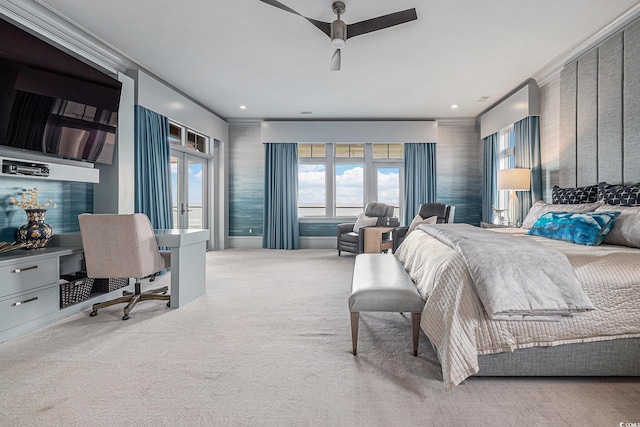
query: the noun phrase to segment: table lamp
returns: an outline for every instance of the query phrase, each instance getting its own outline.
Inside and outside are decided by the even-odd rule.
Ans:
[[[530,169],[518,168],[513,169],[502,169],[497,171],[497,189],[499,190],[510,191],[508,210],[509,221],[514,224],[519,221],[519,200],[515,192],[518,191],[530,191]]]

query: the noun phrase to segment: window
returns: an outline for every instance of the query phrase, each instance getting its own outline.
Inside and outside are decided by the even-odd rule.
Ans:
[[[211,152],[209,138],[193,130],[174,122],[169,122],[169,141],[171,145],[176,146],[183,147],[187,149],[201,153],[209,154]]]
[[[213,150],[209,138],[193,130],[174,122],[169,122],[170,159],[172,191],[173,219],[175,228],[208,228],[209,218],[209,181],[210,165],[209,161],[212,157]]]
[[[298,212],[300,218],[314,218],[354,217],[361,213],[365,203],[377,201],[391,204],[396,207],[395,215],[400,217],[400,204],[402,192],[403,156],[403,144],[371,143],[345,144],[329,143],[325,144],[298,144],[299,165],[298,170]]]
[[[340,163],[335,165],[335,216],[341,217],[356,216],[361,213],[364,205],[364,163],[352,163],[344,164]]]
[[[509,169],[514,168],[514,164],[515,160],[514,155],[514,133],[513,126],[512,126],[501,131],[499,135],[498,169]],[[506,209],[508,206],[509,192],[505,191],[498,191],[497,209]]]
[[[326,211],[326,164],[298,164],[298,213],[300,217],[313,216],[324,216]]]

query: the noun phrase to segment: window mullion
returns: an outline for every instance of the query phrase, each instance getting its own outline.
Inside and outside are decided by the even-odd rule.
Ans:
[[[327,143],[326,148],[325,186],[326,202],[326,217],[335,217],[335,144],[331,143]]]

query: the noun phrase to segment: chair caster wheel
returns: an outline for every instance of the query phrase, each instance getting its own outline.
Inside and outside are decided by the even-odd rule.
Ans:
[[[129,315],[128,314],[124,314],[126,315],[123,315],[122,320],[127,320],[129,319]]]
[[[90,313],[90,317],[95,317],[98,313],[96,309],[95,309]]]
[[[170,307],[170,302],[171,301],[167,302],[166,306],[169,307]]]

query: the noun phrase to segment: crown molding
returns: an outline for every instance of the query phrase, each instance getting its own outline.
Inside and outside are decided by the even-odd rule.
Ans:
[[[67,19],[51,9],[36,1],[30,2],[15,0],[0,0],[0,14],[9,21],[62,50],[95,67],[99,68],[104,72],[115,76],[119,72],[125,73],[129,69],[134,67],[134,63],[121,52],[110,46],[83,28]]]
[[[640,17],[640,2],[637,2],[611,21],[593,32],[572,47],[566,50],[547,64],[534,73],[532,78],[536,80],[540,87],[544,85],[558,77],[566,64],[577,58],[603,41],[639,17]]]

